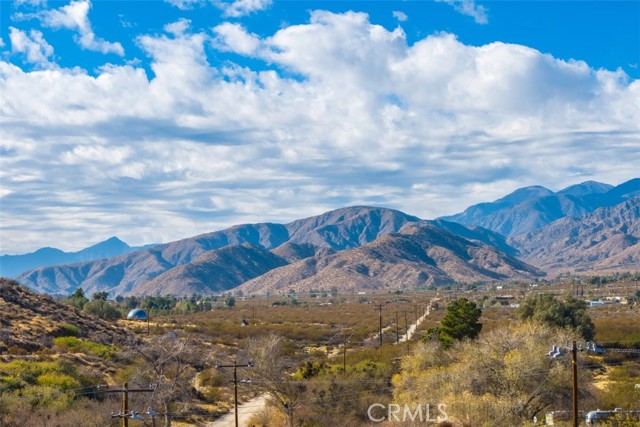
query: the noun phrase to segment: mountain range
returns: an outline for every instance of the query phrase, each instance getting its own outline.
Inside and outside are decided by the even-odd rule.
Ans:
[[[111,257],[75,263],[35,268],[16,276],[16,280],[39,292],[50,293],[70,293],[81,286],[86,292],[107,291],[113,295],[218,293],[237,288],[246,292],[275,292],[279,290],[339,289],[392,289],[442,285],[454,282],[467,282],[534,279],[550,272],[616,269],[639,270],[640,179],[635,179],[615,187],[597,182],[582,183],[555,193],[542,187],[527,187],[493,202],[470,207],[461,214],[429,221],[391,209],[360,206],[344,208],[285,224],[266,223],[238,225],[230,228]],[[509,230],[508,237],[485,226]],[[447,220],[449,218],[467,221],[465,225]]]
[[[126,253],[144,249],[155,245],[148,245],[141,247],[131,247],[126,243],[116,237],[112,237],[104,241],[76,252],[65,252],[59,249],[48,247],[43,248],[31,253],[19,255],[0,255],[0,276],[10,277],[38,267],[60,264],[66,264],[112,257]]]
[[[381,236],[399,230],[405,223],[420,221],[420,219],[397,211],[382,208],[355,207],[340,209],[316,216],[294,221],[285,225],[269,223],[236,225],[227,229],[155,246],[149,249],[125,254],[115,257],[80,263],[37,268],[16,276],[18,281],[37,291],[47,293],[69,293],[81,286],[86,292],[105,291],[125,295],[135,292],[135,288],[173,268],[190,263],[205,253],[226,247],[247,244],[267,250],[272,250],[286,243],[338,250],[346,250],[358,247]]]
[[[506,237],[510,237],[540,229],[554,221],[566,217],[581,217],[603,207],[609,207],[614,206],[630,198],[640,196],[640,178],[636,178],[614,187],[608,184],[590,181],[568,187],[556,193],[544,187],[538,186],[525,187],[491,203],[483,203],[471,206],[461,213],[443,217],[441,219],[466,225],[480,226],[496,232]]]
[[[428,221],[406,224],[396,233],[390,233],[356,249],[336,253],[332,255],[311,257],[270,271],[237,287],[246,294],[289,291],[329,290],[336,285],[341,291],[410,289],[451,284],[455,282],[472,282],[510,279],[525,280],[543,276],[544,273],[482,242],[469,240],[451,233]]]
[[[587,271],[638,269],[640,260],[640,196],[625,201],[615,206],[602,208],[580,218],[564,217],[541,229],[519,235],[509,239],[509,243],[520,251],[521,259],[549,272],[560,270]]]
[[[516,252],[508,246],[504,238],[488,230],[467,227],[443,221],[425,221],[395,210],[375,207],[351,207],[331,211],[324,214],[283,224],[264,223],[239,225],[223,230],[197,236],[110,258],[71,264],[36,268],[17,276],[18,281],[37,291],[47,293],[70,293],[81,286],[87,294],[99,291],[107,291],[114,295],[171,293],[175,294],[206,293],[220,293],[275,270],[308,262],[312,259],[321,264],[339,255],[343,257],[358,256],[360,249],[367,248],[385,236],[398,233],[407,225],[422,224],[440,232],[427,235],[434,241],[427,242],[424,235],[411,236],[405,233],[402,249],[408,253],[392,258],[399,262],[411,263],[417,250],[437,252],[438,247],[458,259],[443,269],[433,259],[420,261],[425,265],[412,265],[416,278],[413,287],[457,281],[497,280],[510,277],[537,277],[543,273],[533,268],[521,266],[522,272],[501,273],[502,262],[485,268],[479,257],[497,257],[511,265],[520,265],[518,261],[493,246],[503,247],[506,252]],[[442,245],[444,234],[452,241],[456,239],[464,243],[458,250]],[[331,285],[354,288],[359,286],[356,282],[350,284],[342,282]],[[390,260],[385,260],[385,266],[378,271],[388,273]],[[361,278],[370,281],[372,276],[368,273]],[[379,288],[384,279],[374,281]],[[487,252],[479,251],[477,247],[488,248]],[[406,240],[416,240],[411,247]],[[402,286],[408,286],[408,277]],[[454,264],[460,271],[455,273]]]

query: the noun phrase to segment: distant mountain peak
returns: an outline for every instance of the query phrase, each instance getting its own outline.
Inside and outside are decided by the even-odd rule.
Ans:
[[[111,236],[111,237],[102,242],[103,243],[111,242],[115,242],[126,243],[120,239],[116,236]]]
[[[576,196],[584,196],[590,194],[600,194],[605,193],[614,188],[612,185],[599,182],[591,180],[578,184],[572,185],[564,189],[559,191],[558,194],[562,194]]]
[[[307,292],[312,289],[327,290],[338,284],[343,291],[409,289],[446,285],[458,281],[468,282],[502,280],[506,278],[526,280],[542,276],[542,272],[501,252],[494,247],[471,241],[439,228],[433,223],[424,221],[405,224],[399,232],[387,234],[358,248],[348,249],[334,253],[306,258],[272,270],[243,284],[238,288],[247,294],[256,293],[272,293],[292,289],[298,292]]]
[[[85,250],[99,248],[123,248],[127,249],[131,247],[126,243],[117,237],[113,236],[103,241],[93,245],[88,248],[84,249]]]
[[[558,219],[566,217],[580,217],[588,214],[601,207],[613,206],[628,198],[640,195],[640,179],[636,178],[614,187],[595,181],[588,181],[568,187],[556,193],[542,186],[530,186],[519,189],[502,198],[490,203],[482,203],[467,208],[464,212],[439,218],[448,221],[456,222],[469,226],[480,226],[508,237],[537,230]]]
[[[506,203],[511,204],[515,204],[520,203],[533,197],[541,197],[551,195],[555,193],[543,186],[533,185],[534,186],[529,186],[518,189],[507,195],[495,201],[494,203],[504,204]]]
[[[635,270],[640,269],[640,197],[626,199],[613,207],[602,207],[585,216],[578,218],[564,217],[540,229],[511,238],[509,242],[520,250],[525,261],[547,271],[553,271],[624,270]]]
[[[56,248],[47,247],[41,248],[31,253],[20,255],[4,255],[0,256],[0,275],[7,277],[15,276],[21,273],[35,268],[53,265],[74,263],[116,256],[131,251],[131,247],[117,237],[113,236],[108,239],[76,252],[65,252]]]

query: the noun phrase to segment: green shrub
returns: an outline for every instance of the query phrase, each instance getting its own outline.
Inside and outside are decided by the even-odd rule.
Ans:
[[[38,376],[37,381],[38,385],[47,386],[63,390],[70,390],[80,388],[81,384],[79,380],[69,375],[51,372],[48,372]]]
[[[75,364],[67,360],[43,361],[21,360],[13,360],[6,363],[0,363],[0,392],[4,396],[18,395],[27,400],[33,405],[47,406],[48,404],[65,406],[73,396],[72,391],[92,384],[91,380],[79,373]]]
[[[30,353],[25,349],[21,347],[14,345],[8,347],[7,352],[8,354],[13,355],[25,355]]]
[[[220,401],[222,398],[222,394],[219,388],[215,387],[210,387],[205,390],[205,391],[201,393],[204,400],[211,403]]]
[[[66,336],[64,337],[58,337],[54,339],[54,345],[61,351],[73,353],[83,353],[102,358],[112,359],[117,352],[116,348],[112,346],[109,346],[93,342],[70,336]]]
[[[218,387],[227,385],[227,381],[224,376],[223,376],[216,370],[212,369],[208,369],[201,372],[198,376],[198,382],[200,386],[205,387]]]
[[[21,392],[20,397],[29,402],[30,406],[35,407],[39,407],[58,410],[68,407],[72,401],[72,396],[69,394],[57,388],[49,386],[41,386],[38,385],[25,387]]]
[[[68,336],[77,337],[81,336],[81,331],[77,326],[69,324],[64,324],[60,326],[58,334],[60,336]]]
[[[83,311],[90,314],[105,320],[113,321],[122,318],[122,313],[118,309],[109,302],[101,299],[96,299],[92,301],[87,303],[83,307]]]

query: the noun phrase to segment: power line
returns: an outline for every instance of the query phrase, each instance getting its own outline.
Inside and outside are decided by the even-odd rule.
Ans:
[[[237,375],[237,369],[240,368],[250,367],[250,368],[254,367],[254,362],[250,361],[245,364],[238,364],[234,361],[232,365],[224,365],[216,364],[215,367],[216,369],[225,368],[233,368],[233,379],[232,381],[234,385],[234,401],[235,427],[238,427],[239,424],[238,419],[238,395],[237,386],[238,382]],[[245,380],[241,380],[241,382],[249,382]]]
[[[373,308],[379,310],[379,344],[381,348],[383,345],[382,325],[382,312],[384,305],[382,304],[376,304]]]
[[[139,388],[137,389],[132,389],[128,388],[128,383],[124,382],[122,389],[112,389],[101,391],[104,393],[122,393],[122,412],[117,414],[112,415],[112,418],[122,418],[122,427],[128,427],[128,422],[129,418],[133,418],[135,415],[133,412],[129,413],[128,403],[129,401],[128,397],[129,393],[138,393],[155,392],[155,387],[150,389]],[[152,415],[152,424],[155,425],[155,420]]]

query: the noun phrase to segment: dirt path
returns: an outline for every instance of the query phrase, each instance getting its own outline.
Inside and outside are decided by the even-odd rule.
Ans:
[[[404,334],[400,336],[398,344],[399,343],[401,343],[411,339],[414,334],[415,334],[418,327],[426,318],[429,314],[429,309],[427,309],[427,310],[421,317],[417,319],[417,321],[409,326],[408,331]]]
[[[419,318],[418,318],[416,322],[410,325],[407,332],[401,336],[400,336],[398,344],[406,341],[411,339],[414,334],[415,334],[418,327],[427,317],[430,313],[431,304],[429,304],[425,313]],[[438,298],[431,300],[431,303],[439,301],[439,299]]]
[[[266,395],[261,395],[238,406],[238,423],[239,427],[249,427],[249,421],[252,416],[266,407]],[[208,427],[235,427],[235,416],[233,410],[230,413],[208,425]]]

